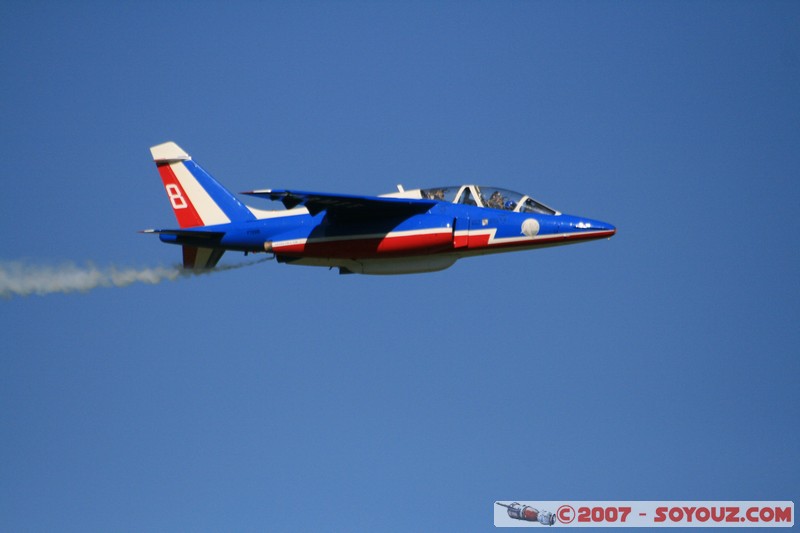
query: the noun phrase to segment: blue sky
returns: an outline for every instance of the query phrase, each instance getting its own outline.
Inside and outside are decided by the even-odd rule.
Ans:
[[[0,529],[41,531],[310,530],[466,531],[491,529],[494,500],[798,500],[800,492],[799,238],[794,226],[800,201],[800,5],[792,2],[517,2],[80,3],[4,2],[0,7],[0,171],[6,191],[0,197],[1,263],[55,268],[68,263],[110,268],[171,266],[180,252],[137,230],[175,225],[148,147],[173,139],[233,192],[272,187],[364,194],[443,184],[485,182],[523,191],[562,211],[610,221],[619,233],[609,241],[461,261],[445,272],[401,277],[340,276],[326,270],[268,263],[174,282],[0,300],[0,429]]]

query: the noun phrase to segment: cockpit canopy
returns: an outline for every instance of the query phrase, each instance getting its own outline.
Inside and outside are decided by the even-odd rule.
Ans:
[[[423,189],[419,190],[421,198],[502,210],[524,213],[534,213],[548,215],[556,215],[561,213],[538,202],[529,196],[516,192],[501,188],[489,186],[461,185]]]

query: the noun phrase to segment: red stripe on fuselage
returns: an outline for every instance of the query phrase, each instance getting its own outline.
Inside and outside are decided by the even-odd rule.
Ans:
[[[283,245],[279,243],[274,243],[274,251],[282,255],[309,257],[342,258],[369,258],[420,255],[435,252],[451,250],[453,246],[451,230],[442,232],[406,235],[359,238],[327,238],[318,240],[310,239],[306,242]]]
[[[453,244],[455,248],[461,248],[468,247],[469,243],[469,236],[465,233],[463,234],[453,235]]]
[[[192,204],[188,196],[168,163],[158,164],[158,170],[179,225],[182,228],[196,227],[204,225],[203,221]]]
[[[454,250],[454,238],[452,232],[444,231],[440,233],[360,238],[330,238],[283,244],[279,242],[273,244],[273,251],[281,255],[299,257],[340,258],[350,259],[413,256]],[[490,234],[470,235],[468,250],[497,249],[531,248],[536,246],[604,238],[614,235],[615,230],[590,234],[562,234],[518,241],[489,243]],[[460,242],[467,236],[457,236],[455,241]]]
[[[490,242],[491,235],[486,233],[474,235],[470,235],[468,248],[471,250],[490,248],[490,249],[501,248],[530,247],[540,245],[553,244],[555,243],[599,239],[613,236],[616,232],[614,229],[609,231],[593,232],[590,234],[581,233],[557,234],[544,236],[534,239],[522,239],[509,242]]]

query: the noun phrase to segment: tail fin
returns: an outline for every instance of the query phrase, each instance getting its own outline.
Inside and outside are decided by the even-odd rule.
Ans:
[[[180,228],[187,228],[222,224],[256,219],[248,208],[189,157],[189,155],[172,141],[149,148],[156,164]]]
[[[152,154],[180,228],[191,228],[254,220],[255,217],[248,208],[197,164],[175,142],[168,142],[149,148]],[[183,268],[198,270],[213,268],[224,253],[223,248],[203,247],[183,244]]]

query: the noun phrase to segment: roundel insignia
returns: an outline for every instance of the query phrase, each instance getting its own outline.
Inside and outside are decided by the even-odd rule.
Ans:
[[[525,220],[522,224],[521,230],[524,235],[532,237],[537,235],[540,229],[538,221],[532,218],[530,218]]]

